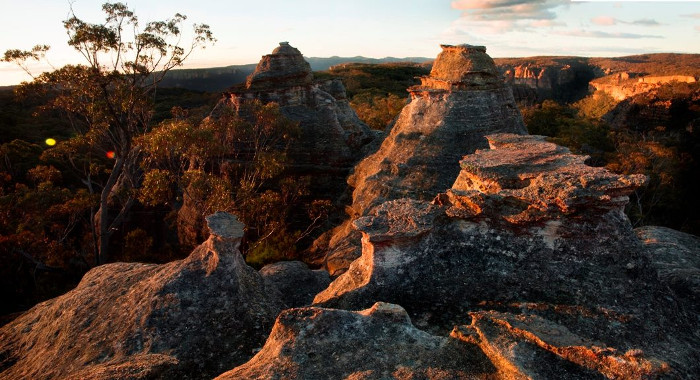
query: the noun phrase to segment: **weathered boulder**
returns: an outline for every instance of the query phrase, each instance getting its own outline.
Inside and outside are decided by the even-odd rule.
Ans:
[[[651,226],[636,228],[635,232],[649,253],[650,259],[659,276],[660,281],[674,290],[679,297],[686,299],[700,316],[700,239],[696,236],[663,227]]]
[[[356,166],[347,183],[354,187],[352,204],[349,209],[350,218],[331,234],[325,264],[331,275],[336,275],[345,270],[353,259],[359,257],[359,235],[353,232],[349,221],[368,214],[375,207],[386,201],[405,197],[420,200],[429,200],[450,187],[459,172],[459,161],[464,155],[489,146],[484,135],[501,132],[525,134],[526,130],[510,89],[502,83],[492,59],[485,52],[485,47],[465,45],[452,46],[442,45],[443,50],[434,63],[430,76],[421,78],[422,84],[409,88],[411,102],[403,108],[396,122],[377,152],[367,157]]]
[[[0,377],[5,379],[102,378],[196,378],[211,377],[246,361],[253,356],[253,350],[261,346],[282,306],[281,299],[271,297],[263,279],[254,269],[246,265],[238,249],[243,227],[231,214],[218,213],[208,218],[211,234],[208,240],[194,250],[186,259],[161,265],[130,263],[117,263],[100,266],[88,272],[76,288],[62,296],[39,304],[15,320],[0,329]]]
[[[657,378],[670,370],[667,364],[654,358],[646,358],[641,350],[630,350],[622,354],[613,348],[606,347],[600,343],[581,338],[563,326],[533,315],[503,313],[489,311],[469,313],[472,318],[472,325],[458,326],[452,331],[451,336],[478,345],[498,369],[498,378],[519,379],[641,379]]]
[[[475,344],[454,338],[433,336],[414,327],[405,311],[400,306],[377,302],[369,309],[360,311],[331,310],[312,307],[286,310],[280,314],[268,339],[261,351],[247,363],[221,375],[217,379],[381,379],[391,378],[412,379],[462,379],[485,378],[494,373],[495,369]]]
[[[304,263],[299,261],[284,261],[266,265],[259,272],[267,283],[272,287],[278,289],[286,306],[290,308],[306,306],[311,304],[315,295],[325,289],[330,283],[330,277],[324,269],[312,270]]]

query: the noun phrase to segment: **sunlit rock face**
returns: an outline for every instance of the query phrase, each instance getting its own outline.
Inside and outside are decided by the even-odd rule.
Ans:
[[[71,379],[210,378],[248,360],[263,343],[283,305],[276,289],[270,289],[260,275],[245,263],[238,249],[243,233],[243,226],[232,214],[218,213],[207,219],[211,237],[185,259],[162,265],[131,263],[117,263],[100,266],[88,272],[77,288],[60,297],[41,303],[0,329],[0,379]]]
[[[313,82],[313,77],[309,63],[305,61],[300,51],[294,47],[290,46],[288,42],[281,42],[279,47],[275,48],[271,54],[263,56],[253,73],[247,78],[246,87],[249,90],[257,90],[274,89],[283,86],[308,85]]]
[[[221,375],[217,379],[377,379],[468,379],[491,378],[497,370],[475,344],[456,338],[431,335],[414,327],[405,311],[398,305],[376,303],[370,308],[360,311],[333,310],[309,307],[283,311],[278,318],[271,334],[261,351],[247,363]]]
[[[594,347],[613,347],[621,357],[629,349],[640,349],[638,357],[653,363],[653,371],[674,371],[685,374],[699,370],[696,361],[698,337],[682,327],[694,321],[692,301],[684,301],[658,279],[658,273],[648,251],[636,236],[623,211],[629,193],[646,182],[642,175],[615,175],[604,169],[585,166],[585,157],[577,156],[539,136],[497,134],[487,136],[490,149],[479,150],[461,160],[461,170],[451,189],[439,195],[431,202],[405,198],[386,202],[372,210],[371,215],[358,218],[352,225],[362,233],[362,256],[315,298],[314,305],[355,310],[367,307],[378,299],[404,306],[418,327],[446,330],[464,320],[466,310],[492,309],[537,315],[562,325],[581,337],[598,343],[588,345],[591,352],[597,352]]]
[[[450,187],[459,173],[459,161],[464,155],[489,146],[484,135],[501,132],[526,134],[526,130],[510,89],[502,81],[492,59],[485,53],[485,47],[466,45],[442,45],[443,50],[437,58],[429,76],[421,78],[422,84],[408,89],[411,95],[411,102],[405,106],[393,127],[379,149],[356,166],[348,182],[354,189],[352,206],[348,209],[350,216],[347,222],[332,232],[325,264],[331,274],[341,274],[359,254],[359,235],[353,233],[349,223],[356,218],[370,213],[371,209],[386,201],[405,197],[420,200],[429,200]]]

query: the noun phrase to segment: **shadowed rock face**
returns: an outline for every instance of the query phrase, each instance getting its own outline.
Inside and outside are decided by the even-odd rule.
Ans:
[[[412,379],[463,379],[486,378],[496,370],[473,343],[454,338],[433,336],[414,327],[405,311],[400,306],[377,302],[369,309],[355,312],[351,311],[314,308],[289,309],[281,313],[264,347],[251,361],[222,375],[216,379],[379,379],[391,378]]]
[[[259,272],[265,280],[272,287],[278,289],[287,308],[307,306],[311,304],[315,295],[326,288],[330,283],[330,278],[327,272],[321,269],[317,270],[311,270],[305,263],[298,261],[283,261],[264,266]]]
[[[485,52],[485,48],[466,45],[453,46],[443,45],[443,50],[436,60],[430,75],[421,79],[421,85],[410,88],[411,102],[405,106],[393,127],[377,152],[367,157],[357,165],[348,182],[354,189],[349,221],[332,232],[325,264],[332,276],[343,272],[355,258],[359,257],[359,236],[350,229],[350,220],[369,214],[372,209],[385,201],[402,198],[429,200],[450,187],[460,171],[459,162],[464,155],[489,146],[484,135],[501,132],[526,134],[526,130],[510,89],[502,83],[492,60]]]
[[[660,281],[671,288],[679,298],[685,299],[694,307],[693,311],[696,315],[700,315],[700,237],[684,233],[663,227],[653,226],[646,226],[635,229],[635,232],[649,252],[650,259],[658,274]]]
[[[41,303],[0,329],[0,377],[7,379],[89,378],[93,379],[132,378],[210,378],[253,357],[253,350],[261,346],[282,306],[281,300],[266,287],[262,277],[245,263],[238,249],[242,233],[242,225],[230,214],[218,213],[209,219],[210,238],[191,253],[186,259],[162,265],[150,265],[134,263],[119,263],[100,266],[88,272],[77,288],[60,297]]]
[[[379,133],[372,130],[360,120],[349,104],[343,84],[339,79],[326,81],[314,81],[310,67],[298,50],[284,41],[271,54],[262,57],[254,72],[248,78],[246,84],[233,87],[226,92],[212,111],[210,117],[215,118],[228,111],[245,112],[244,102],[278,103],[282,115],[299,125],[300,135],[289,145],[287,157],[291,160],[286,166],[286,174],[298,177],[308,177],[310,182],[309,190],[314,199],[331,200],[336,210],[330,217],[339,219],[349,198],[346,179],[353,166],[368,153]],[[197,243],[203,224],[202,218],[186,196],[184,204],[178,212],[178,234],[181,243],[192,245]],[[307,226],[295,226],[302,230]]]

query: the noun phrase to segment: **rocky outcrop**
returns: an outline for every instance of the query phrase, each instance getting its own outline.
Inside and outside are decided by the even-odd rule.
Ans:
[[[287,310],[281,313],[264,347],[251,361],[222,375],[216,379],[383,379],[391,378],[412,379],[462,379],[485,378],[496,371],[475,344],[454,338],[433,336],[414,327],[405,311],[400,306],[377,302],[371,308],[361,311],[332,310],[311,307]]]
[[[243,103],[253,100],[258,100],[264,103],[274,102],[279,104],[282,114],[291,120],[298,122],[301,129],[301,135],[290,148],[290,155],[294,166],[291,170],[308,174],[318,174],[327,171],[338,171],[346,174],[350,167],[361,157],[364,147],[374,139],[375,135],[357,116],[351,108],[346,98],[344,86],[340,80],[315,82],[310,67],[298,50],[284,41],[272,53],[263,57],[253,73],[248,77],[245,85],[231,88],[212,112],[212,116],[216,117],[217,113],[227,108],[238,111]]]
[[[471,325],[458,326],[452,331],[451,336],[478,345],[498,370],[497,378],[518,379],[645,379],[660,377],[668,373],[669,369],[667,364],[652,358],[645,358],[644,353],[639,350],[632,350],[622,353],[613,348],[602,346],[600,342],[591,341],[574,334],[565,327],[533,315],[518,315],[490,311],[469,313],[472,319]]]
[[[285,304],[288,308],[306,306],[312,303],[314,296],[326,288],[330,283],[330,277],[324,269],[312,270],[304,263],[299,261],[283,261],[264,266],[259,272],[270,287],[277,289],[280,293]]]
[[[431,202],[403,199],[387,202],[375,209],[372,216],[358,218],[353,224],[362,234],[363,254],[347,271],[314,299],[316,304],[353,309],[369,306],[370,300],[381,299],[400,304],[409,310],[435,306],[435,300],[449,299],[451,304],[465,306],[484,300],[508,302],[524,298],[556,303],[600,305],[611,301],[626,284],[628,276],[638,276],[645,265],[640,245],[622,211],[628,193],[645,182],[643,176],[617,176],[602,169],[584,165],[584,157],[572,155],[567,149],[545,141],[543,137],[500,134],[487,136],[492,149],[478,151],[462,160],[462,170],[452,188]],[[431,278],[430,287],[417,280]],[[591,247],[590,239],[600,243]],[[617,262],[617,268],[610,266],[609,262]],[[591,270],[602,271],[595,276]]]
[[[316,199],[330,200],[334,207],[330,216],[334,222],[341,217],[349,196],[345,179],[354,165],[372,149],[377,146],[371,144],[379,137],[379,132],[373,131],[361,121],[350,106],[344,87],[340,79],[315,81],[310,67],[300,52],[285,41],[270,54],[263,56],[255,70],[247,79],[246,83],[229,89],[211,112],[210,117],[216,118],[232,110],[245,117],[246,109],[245,104],[256,100],[265,104],[272,103],[279,104],[281,115],[298,124],[300,133],[289,145],[287,153],[289,160],[285,167],[285,175],[309,179],[309,202]],[[178,212],[178,227],[180,242],[186,245],[195,245],[201,238],[202,217],[185,195],[183,205]],[[306,216],[304,211],[300,211],[301,216],[291,218],[303,220]],[[304,230],[307,225],[291,227]]]
[[[282,306],[281,300],[272,296],[263,279],[255,270],[246,265],[238,249],[243,227],[231,214],[217,213],[207,219],[211,234],[208,240],[194,250],[186,259],[162,265],[118,263],[99,266],[86,274],[77,288],[60,297],[41,303],[0,329],[0,378],[11,379],[88,378],[92,379],[137,378],[196,378],[211,377],[246,361],[253,356],[253,350],[261,346]]]
[[[273,50],[271,54],[263,56],[253,72],[246,80],[246,88],[249,90],[273,90],[282,86],[308,85],[312,83],[313,77],[309,63],[305,61],[299,50],[289,45],[289,42],[280,42],[280,46]]]
[[[677,75],[665,76],[639,76],[632,73],[622,72],[590,81],[590,86],[596,90],[603,92],[611,96],[617,101],[622,101],[638,95],[647,93],[658,88],[662,85],[674,82],[683,83],[696,83],[697,79],[692,76]]]
[[[532,104],[545,99],[553,99],[570,102],[586,95],[589,80],[602,75],[600,69],[589,63],[587,58],[577,57],[531,57],[529,58],[504,58],[496,60],[498,69],[504,80],[508,85],[513,87],[516,100],[520,103]]]
[[[678,297],[685,298],[696,308],[696,313],[700,313],[700,237],[684,233],[663,227],[651,226],[646,226],[635,229],[637,235],[647,249],[652,263],[658,274],[660,281],[674,290]]]
[[[357,165],[347,182],[354,188],[352,204],[349,209],[350,220],[369,214],[372,209],[385,201],[407,197],[419,200],[428,200],[449,188],[459,172],[459,161],[463,155],[488,146],[485,135],[498,132],[527,133],[509,87],[502,83],[492,59],[486,53],[484,47],[466,45],[452,46],[443,44],[443,50],[437,58],[429,76],[421,78],[421,85],[410,88],[411,102],[404,107],[393,127],[377,152],[367,157]],[[359,236],[353,234],[348,221],[331,233],[325,264],[331,274],[340,274],[359,254]]]
[[[678,299],[659,281],[652,261],[622,211],[629,193],[646,181],[642,175],[622,176],[584,165],[585,157],[574,156],[566,149],[545,141],[544,137],[499,134],[487,136],[491,149],[477,151],[461,160],[462,170],[452,188],[431,202],[408,199],[389,201],[374,209],[371,216],[359,217],[353,224],[362,234],[362,256],[313,300],[316,306],[357,310],[379,300],[404,306],[418,327],[443,331],[460,322],[466,310],[492,309],[532,314],[561,325],[582,338],[597,343],[571,355],[598,356],[581,371],[595,370],[607,376],[617,370],[603,367],[622,361],[630,362],[618,371],[628,371],[640,379],[667,370],[675,376],[686,376],[700,369],[694,359],[700,338],[683,327],[697,322],[692,304]],[[529,360],[527,354],[512,353],[521,360]],[[565,350],[547,353],[562,357]]]

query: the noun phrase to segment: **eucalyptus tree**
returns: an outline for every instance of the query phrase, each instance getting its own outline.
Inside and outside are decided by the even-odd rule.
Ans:
[[[158,84],[170,70],[181,65],[196,48],[202,48],[215,41],[207,24],[194,24],[190,35],[181,31],[187,17],[178,13],[166,20],[141,23],[135,13],[122,3],[106,3],[101,7],[106,19],[100,23],[91,23],[79,18],[72,9],[69,18],[63,22],[68,38],[68,44],[82,55],[82,64],[70,65],[36,76],[32,82],[23,84],[18,91],[40,91],[50,95],[50,100],[46,107],[63,112],[75,130],[74,137],[58,144],[46,152],[55,157],[64,157],[82,176],[82,181],[91,193],[99,194],[99,203],[92,208],[91,215],[96,265],[108,261],[110,238],[129,212],[136,198],[136,192],[142,180],[139,165],[141,153],[134,140],[150,130],[154,98]],[[26,70],[28,61],[42,59],[49,47],[45,45],[37,45],[31,51],[7,50],[3,58],[4,62],[15,62]]]

